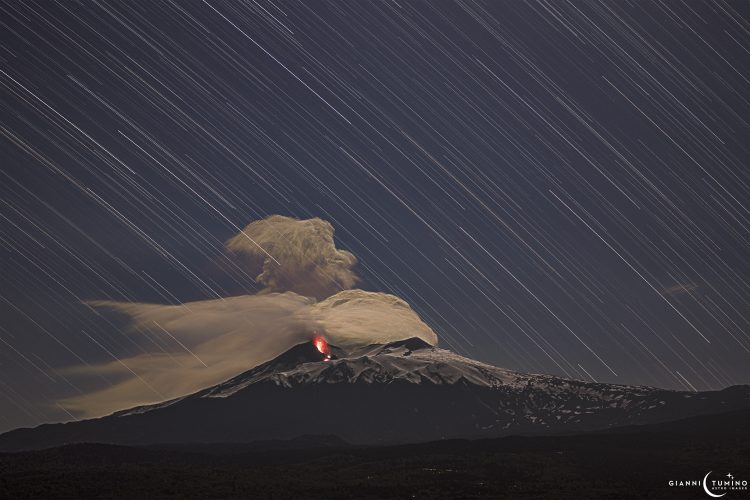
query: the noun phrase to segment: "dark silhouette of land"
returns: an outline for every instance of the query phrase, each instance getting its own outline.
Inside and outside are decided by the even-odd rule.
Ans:
[[[668,488],[667,481],[701,479],[708,471],[739,476],[750,471],[750,409],[664,423],[620,428],[586,434],[545,436],[512,436],[496,439],[435,441],[427,443],[381,447],[352,446],[334,436],[305,436],[295,439],[236,444],[168,445],[137,447],[96,444],[77,444],[43,450],[0,454],[0,498],[347,498],[706,498],[701,488]],[[728,492],[726,499],[745,497],[747,492]]]

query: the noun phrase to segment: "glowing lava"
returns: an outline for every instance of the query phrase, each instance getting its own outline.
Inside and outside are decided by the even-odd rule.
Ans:
[[[331,355],[330,348],[326,340],[320,335],[314,336],[312,341],[314,345],[320,353],[324,355],[325,357],[324,361],[328,361],[331,359]]]

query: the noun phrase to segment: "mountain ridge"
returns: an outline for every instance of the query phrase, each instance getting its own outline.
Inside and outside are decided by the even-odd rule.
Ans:
[[[219,384],[173,400],[123,410],[102,418],[61,424],[47,424],[31,429],[19,429],[0,436],[0,450],[31,449],[85,441],[121,444],[244,442],[262,439],[287,439],[298,435],[322,433],[336,435],[349,442],[362,444],[412,442],[451,438],[498,437],[511,434],[541,434],[587,431],[629,425],[647,424],[750,407],[750,386],[734,386],[723,390],[698,393],[592,382],[513,371],[478,362],[414,338],[391,343],[371,345],[346,351],[330,345],[328,355],[311,342],[300,344],[271,360]]]

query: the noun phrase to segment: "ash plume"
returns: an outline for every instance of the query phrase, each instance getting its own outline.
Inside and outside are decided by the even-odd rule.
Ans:
[[[258,282],[266,286],[265,292],[281,292],[290,291],[306,296],[322,299],[340,291],[352,288],[359,280],[353,269],[358,259],[350,252],[337,249],[333,237],[334,231],[331,224],[318,218],[303,220],[278,215],[275,215],[250,223],[238,234],[228,240],[225,246],[229,255]]]
[[[134,337],[145,351],[97,365],[73,366],[64,371],[72,377],[93,377],[103,375],[116,380],[115,384],[58,402],[68,410],[86,417],[98,416],[128,407],[158,402],[185,395],[235,376],[275,357],[295,345],[312,339],[314,335],[323,335],[329,343],[344,348],[386,343],[418,336],[434,346],[439,341],[433,331],[404,300],[387,293],[350,289],[358,280],[353,270],[357,258],[348,252],[335,249],[332,225],[320,219],[300,220],[277,215],[252,223],[226,243],[226,248],[250,271],[259,273],[257,280],[268,287],[260,293],[169,305],[106,301],[87,302],[98,314],[125,316],[127,320],[126,334]]]

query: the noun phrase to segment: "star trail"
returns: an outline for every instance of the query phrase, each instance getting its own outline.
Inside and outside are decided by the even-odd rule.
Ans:
[[[691,390],[712,390],[750,381],[750,5],[739,1],[508,1],[242,2],[213,0],[120,2],[96,1],[0,1],[0,70],[1,105],[0,237],[0,430],[79,417],[58,401],[117,382],[105,374],[81,381],[66,368],[112,361],[157,348],[167,354],[188,349],[176,338],[126,335],[119,319],[96,313],[88,300],[172,303],[225,298],[260,288],[223,253],[224,243],[252,221],[278,214],[300,218],[320,217],[334,225],[337,246],[356,255],[363,289],[391,293],[405,299],[436,332],[444,348],[510,369],[597,381]],[[143,392],[159,392],[144,381]]]

